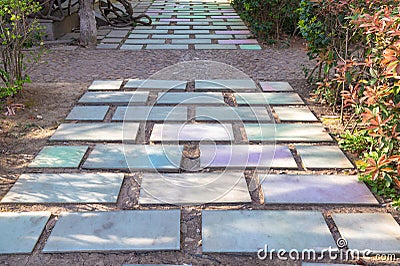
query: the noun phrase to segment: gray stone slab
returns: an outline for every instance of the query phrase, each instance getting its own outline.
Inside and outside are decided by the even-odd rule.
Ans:
[[[195,29],[200,29],[215,30],[226,30],[227,28],[227,26],[222,26],[206,25],[196,25],[192,27]]]
[[[152,37],[152,39],[189,39],[189,35],[181,35],[165,34],[153,34]]]
[[[61,124],[53,135],[50,139],[52,141],[117,141],[121,141],[125,140],[134,141],[136,138],[139,127],[139,123],[79,123],[75,124]]]
[[[139,200],[139,204],[181,204],[185,205],[190,204],[217,203],[247,203],[252,202],[247,187],[246,181],[242,172],[223,172],[221,173],[191,173],[169,174],[143,174]]]
[[[194,30],[174,30],[174,34],[210,34],[210,31],[208,30],[196,30],[192,29]]]
[[[195,49],[202,50],[232,50],[236,49],[236,47],[235,45],[231,45],[213,44],[195,44]]]
[[[105,37],[110,38],[123,38],[130,32],[127,30],[113,30]]]
[[[318,121],[318,120],[308,107],[304,107],[304,108],[300,107],[296,107],[278,106],[280,107],[275,107],[273,108],[276,114],[277,114],[280,121],[291,121],[310,122],[314,122]]]
[[[71,111],[66,118],[66,120],[76,120],[95,121],[103,121],[109,108],[108,106],[75,106]]]
[[[176,92],[178,93],[171,92],[166,93],[159,93],[157,100],[157,104],[181,104],[185,105],[194,104],[207,104],[205,105],[214,104],[225,104],[222,93],[213,92],[203,93],[190,92],[182,93]]]
[[[0,254],[30,253],[32,252],[51,214],[50,212],[0,212]]]
[[[338,175],[289,175],[283,174],[279,175],[269,174],[267,175],[260,175],[265,202],[267,204],[277,204],[336,204],[377,205],[378,202],[364,183],[358,181],[358,176]]]
[[[120,47],[120,50],[139,50],[143,49],[144,46],[142,45],[125,44],[124,44]]]
[[[159,49],[161,50],[166,49],[170,50],[170,49],[174,50],[183,49],[188,49],[188,45],[178,44],[165,44],[161,45],[153,44],[148,44],[145,49]]]
[[[177,145],[153,145],[96,145],[93,151],[89,155],[88,159],[84,163],[83,168],[90,169],[131,169],[132,171],[141,170],[175,170],[179,169],[182,155],[182,147]]]
[[[303,101],[297,93],[236,93],[235,95],[237,104],[240,105],[269,105],[267,104],[274,105],[304,105]]]
[[[130,34],[128,37],[128,39],[147,39],[149,36],[149,34]]]
[[[90,86],[89,86],[88,90],[119,90],[123,82],[122,80],[94,80]]]
[[[117,49],[120,44],[118,43],[101,43],[97,45],[96,48],[97,49],[101,49],[99,50],[105,49],[103,50],[111,49],[115,49],[113,50]]]
[[[272,121],[265,107],[246,107],[248,106],[240,107],[234,107],[224,106],[222,107],[196,107],[196,112],[195,119],[199,121],[243,121],[241,122],[248,121]]]
[[[305,168],[310,169],[320,169],[329,168],[327,169],[336,168],[355,168],[352,164],[344,154],[339,147],[335,146],[304,146],[296,145],[297,152],[298,152]]]
[[[331,136],[327,133],[324,127],[320,124],[243,124],[247,135],[248,140],[253,141],[274,141],[297,142],[332,142],[333,140]]]
[[[222,168],[238,168],[251,167],[263,169],[276,168],[293,169],[297,169],[297,165],[290,151],[287,146],[273,145],[212,145],[200,144],[200,167]]]
[[[149,80],[129,79],[127,83],[124,87],[127,88],[133,88],[145,90],[184,90],[186,89],[187,81],[175,80]]]
[[[202,210],[202,244],[203,252],[250,252],[255,253],[260,249],[264,249],[266,244],[269,250],[274,249],[276,250],[283,249],[288,252],[293,249],[299,250],[312,249],[319,252],[330,247],[335,247],[335,243],[321,213],[314,211],[288,211],[242,210]]]
[[[179,21],[175,23],[178,25],[190,25],[188,26],[193,25],[209,25],[209,22],[207,21],[193,21],[185,22]]]
[[[59,218],[42,252],[94,251],[125,250],[151,251],[150,250],[180,250],[180,210],[135,210],[133,211],[88,212],[72,213],[62,213]]]
[[[400,226],[392,216],[388,213],[333,213],[332,217],[342,237],[347,240],[349,250],[350,249],[357,249],[361,251],[367,249],[375,253],[400,253]]]
[[[158,26],[155,28],[160,29],[175,30],[188,30],[191,28],[188,26],[178,26],[166,25],[168,26],[163,25],[162,26]]]
[[[233,35],[228,34],[224,35],[220,34],[222,35],[206,34],[198,34],[200,35],[196,35],[195,38],[199,38],[200,40],[200,38],[211,39],[233,39]]]
[[[125,42],[126,45],[139,44],[165,44],[165,40],[161,39],[127,39]]]
[[[195,90],[230,90],[234,91],[241,90],[257,90],[256,84],[255,84],[253,80],[249,79],[232,79],[226,80],[220,79],[217,79],[213,80],[195,80]]]
[[[145,104],[147,101],[150,92],[144,91],[139,91],[137,92],[87,92],[80,98],[79,103],[88,104],[119,104],[138,103]]]
[[[159,106],[132,106],[128,107],[118,107],[111,121],[187,121],[187,107],[177,106],[173,107]]]
[[[29,167],[42,168],[40,167],[47,168],[78,168],[79,165],[89,146],[45,146],[39,153],[35,158],[31,164],[29,164]]]
[[[123,38],[107,38],[107,37],[103,39],[102,38],[101,43],[116,43],[118,44],[123,41]]]
[[[66,173],[56,174],[34,174],[24,174],[19,177],[17,181],[11,189],[1,201],[3,203],[116,203],[121,186],[125,175],[117,173],[76,173],[70,174]]]
[[[172,44],[211,44],[211,39],[172,39]]]
[[[263,91],[266,92],[276,92],[289,91],[293,91],[293,89],[289,83],[287,82],[260,82],[260,85]]]
[[[228,124],[155,124],[149,141],[212,141],[234,141],[234,136],[232,128],[232,125]]]
[[[168,30],[166,29],[157,29],[151,30],[145,29],[141,30],[143,29],[136,29],[132,31],[132,34],[167,34],[168,32]]]

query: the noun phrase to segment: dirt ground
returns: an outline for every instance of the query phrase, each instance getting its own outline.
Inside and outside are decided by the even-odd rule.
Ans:
[[[145,79],[163,68],[181,62],[193,60],[211,60],[228,64],[241,70],[256,81],[288,81],[309,104],[314,113],[319,117],[336,115],[329,107],[318,105],[309,100],[310,87],[305,81],[302,71],[303,66],[312,67],[306,56],[304,47],[300,41],[285,49],[269,47],[262,51],[246,51],[242,50],[222,51],[114,51],[88,50],[81,48],[75,50],[59,47],[47,53],[31,75],[33,83],[26,85],[22,94],[14,99],[13,103],[24,104],[25,108],[17,111],[15,116],[5,116],[3,108],[0,118],[0,199],[6,194],[21,173],[25,171],[27,165],[41,149],[57,127],[63,120],[92,81],[96,79],[117,79],[138,78]],[[154,263],[208,265],[300,265],[300,261],[282,261],[275,259],[271,261],[260,261],[255,254],[201,254],[201,209],[274,209],[317,210],[322,211],[333,235],[338,238],[339,234],[331,216],[331,212],[390,212],[399,223],[399,214],[384,203],[382,199],[378,198],[382,204],[378,207],[361,207],[314,205],[295,206],[289,205],[276,205],[266,206],[262,204],[262,198],[257,192],[251,195],[253,200],[252,204],[234,205],[214,205],[181,207],[182,212],[181,223],[181,250],[164,252],[87,252],[52,254],[43,254],[41,250],[55,223],[58,214],[62,211],[79,211],[88,210],[93,211],[122,209],[179,208],[174,206],[160,207],[142,207],[133,199],[131,191],[138,195],[140,175],[126,174],[117,204],[0,204],[0,211],[49,211],[53,214],[32,255],[0,255],[0,265],[120,265],[124,263]],[[330,132],[335,133],[340,129],[337,119],[325,119]],[[355,263],[375,264],[373,260],[351,262]],[[246,177],[248,182],[254,172],[247,170]],[[325,257],[324,262],[330,261]]]

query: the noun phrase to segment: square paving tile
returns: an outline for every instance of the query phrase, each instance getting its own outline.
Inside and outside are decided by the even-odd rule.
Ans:
[[[51,213],[47,212],[8,212],[0,212],[0,254],[28,253],[32,252],[47,222],[50,217]]]
[[[305,108],[299,107],[294,107],[278,106],[280,107],[275,107],[273,108],[276,114],[277,114],[280,121],[292,121],[311,122],[317,122],[318,120],[308,107],[303,107]]]
[[[195,118],[199,121],[272,121],[265,107],[246,107],[248,106],[240,107],[234,107],[225,106],[221,107],[196,107],[196,113]]]
[[[291,211],[247,210],[202,210],[202,242],[203,252],[250,252],[255,253],[260,249],[264,249],[266,244],[269,250],[273,249],[277,250],[282,249],[288,251],[292,249],[301,250],[314,249],[317,253],[329,247],[335,247],[335,243],[321,213],[314,211]]]
[[[237,104],[240,105],[269,105],[267,104],[274,105],[304,105],[303,101],[297,93],[236,93],[235,95]]]
[[[155,124],[152,133],[150,137],[150,141],[234,141],[234,136],[232,128],[232,125],[228,124]]]
[[[118,107],[111,121],[187,121],[187,107],[177,106],[173,107],[159,106],[132,106],[128,107]]]
[[[31,174],[24,174],[19,177],[17,181],[11,189],[1,201],[3,203],[116,203],[124,175],[116,173],[78,173],[70,174],[66,173],[56,174],[39,174],[33,173]]]
[[[266,92],[276,92],[293,91],[293,89],[289,83],[287,82],[260,82],[260,85],[263,91]]]
[[[149,250],[180,250],[180,210],[135,210],[133,211],[88,212],[72,213],[62,213],[59,218],[42,252],[94,251],[125,250],[136,250],[140,251]]]
[[[117,141],[128,140],[132,141],[136,139],[137,133],[139,129],[139,123],[78,123],[76,124],[61,124],[53,135],[50,139],[52,141],[73,141],[71,140],[80,141]]]
[[[83,168],[88,169],[131,169],[132,171],[144,169],[145,170],[175,170],[179,169],[182,156],[183,147],[176,145],[121,145],[96,145],[93,151],[89,155],[88,159],[84,163]]]
[[[79,103],[88,104],[119,104],[138,103],[145,104],[147,101],[150,92],[144,91],[139,91],[137,92],[87,92],[80,98]]]
[[[242,173],[234,172],[224,172],[220,173],[191,173],[169,174],[143,174],[139,200],[139,204],[191,204],[214,203],[241,203],[252,202],[248,191],[246,182]]]
[[[260,175],[260,180],[262,183],[262,189],[264,193],[265,204],[277,203],[288,204],[358,204],[377,205],[378,203],[365,184],[358,181],[358,176],[338,175],[289,175],[283,174],[279,175],[270,174],[266,175]]]
[[[243,124],[249,141],[275,141],[298,142],[331,142],[333,141],[332,137],[328,134],[323,126],[319,124],[253,124]]]
[[[399,253],[400,249],[400,226],[389,213],[333,213],[332,217],[339,230],[342,237],[347,240],[349,250],[350,249],[357,249],[361,251],[367,249],[375,253]]]
[[[196,104],[201,104],[201,105],[205,104],[209,105],[210,104],[225,104],[224,99],[221,93],[216,92],[202,93],[191,92],[181,93],[167,92],[169,93],[162,93],[158,94],[157,104],[181,104],[185,105]]]
[[[195,49],[204,50],[232,50],[236,49],[236,47],[235,45],[231,45],[213,44],[195,44]]]
[[[40,167],[49,168],[77,168],[79,165],[89,146],[45,146],[39,153],[35,158],[31,164],[29,164],[29,167],[42,168]]]
[[[77,120],[96,121],[103,121],[109,108],[108,106],[77,106],[72,109],[72,110],[68,115],[65,120]]]
[[[230,90],[234,91],[239,90],[255,90],[257,89],[256,85],[253,80],[249,79],[240,79],[234,80],[236,79],[224,80],[219,80],[215,79],[217,80],[195,80],[195,90]]]
[[[296,145],[296,148],[299,154],[305,168],[310,169],[321,169],[325,168],[329,169],[334,168],[355,168],[352,164],[344,154],[339,147],[335,146],[306,146]]]
[[[127,88],[136,88],[144,90],[184,90],[186,89],[187,81],[175,80],[148,80],[130,79],[124,87]]]
[[[119,90],[123,82],[122,80],[96,80],[92,82],[93,83],[89,86],[88,90]]]
[[[204,145],[200,145],[200,167],[214,167],[221,168],[219,167],[234,168],[253,167],[262,168],[286,168],[297,169],[297,165],[289,149],[285,146],[263,145]]]

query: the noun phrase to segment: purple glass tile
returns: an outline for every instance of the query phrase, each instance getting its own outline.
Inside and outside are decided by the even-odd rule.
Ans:
[[[218,40],[218,44],[258,44],[257,40],[253,39],[233,39],[229,40]]]
[[[231,15],[227,16],[224,15],[220,16],[211,16],[212,19],[226,19],[224,18],[228,19],[241,18],[237,15]]]
[[[237,31],[234,30],[230,31],[215,31],[215,34],[233,34],[242,35],[251,34],[251,32],[247,30],[239,30]]]
[[[170,18],[163,18],[159,20],[162,22],[190,22],[190,19],[186,19]]]

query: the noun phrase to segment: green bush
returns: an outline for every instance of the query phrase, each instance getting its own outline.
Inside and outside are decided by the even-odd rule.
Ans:
[[[295,11],[298,7],[300,0],[233,0],[232,4],[239,13],[242,19],[247,23],[254,34],[258,37],[265,40],[279,39],[283,37],[283,35],[293,35],[297,27],[298,16]]]
[[[28,58],[22,50],[37,44],[39,28],[37,20],[27,18],[31,14],[40,11],[40,6],[37,2],[29,0],[0,0],[0,54],[0,98],[11,96],[21,90],[24,83],[30,81],[28,74],[31,65],[39,59],[41,53],[37,51],[28,53]]]

